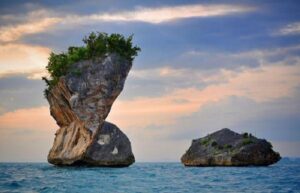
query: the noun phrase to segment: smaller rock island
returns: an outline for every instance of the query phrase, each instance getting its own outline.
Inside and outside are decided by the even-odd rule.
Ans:
[[[251,134],[246,133],[240,134],[234,132],[227,128],[224,128],[205,137],[193,140],[191,145],[184,155],[181,158],[181,162],[186,166],[267,166],[278,162],[281,158],[279,153],[273,151],[271,143],[263,139],[259,139],[255,137]]]

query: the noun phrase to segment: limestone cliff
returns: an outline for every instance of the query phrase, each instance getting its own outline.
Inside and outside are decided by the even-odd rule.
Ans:
[[[100,58],[82,61],[73,64],[65,76],[60,77],[58,84],[53,87],[47,95],[47,99],[50,105],[50,111],[52,116],[60,127],[57,131],[53,146],[50,151],[48,157],[49,162],[56,165],[73,165],[82,164],[102,166],[128,166],[134,162],[134,157],[131,150],[131,145],[129,139],[114,125],[104,121],[109,113],[113,103],[123,89],[126,78],[133,63],[117,54],[108,54]]]
[[[259,139],[247,133],[241,134],[236,133],[226,128],[199,139],[193,140],[192,144],[185,154],[182,156],[181,161],[185,166],[247,166],[251,165],[256,166],[264,166],[268,165],[273,164],[280,160],[280,156],[279,153],[273,151],[271,143],[263,139]]]

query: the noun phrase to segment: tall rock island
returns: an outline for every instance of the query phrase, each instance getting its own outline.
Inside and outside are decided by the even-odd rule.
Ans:
[[[62,76],[57,77],[53,76],[52,81],[46,80],[50,86],[45,93],[47,99],[50,105],[50,113],[60,128],[56,131],[54,143],[48,155],[48,162],[55,165],[83,165],[102,166],[119,167],[128,166],[134,163],[135,159],[131,149],[131,143],[125,134],[115,125],[105,121],[115,100],[122,91],[127,76],[132,66],[132,61],[118,53],[110,51],[98,57],[89,58],[86,56],[85,60],[80,60],[70,65],[66,62],[68,68]],[[56,55],[52,57],[55,65],[59,65],[60,55]],[[49,68],[56,68],[50,61],[48,65],[48,70],[54,74]],[[89,45],[83,48],[87,55],[90,51]],[[69,47],[69,54],[65,58],[72,58],[72,53]],[[95,46],[97,40],[93,40]],[[104,41],[100,39],[100,44]],[[89,40],[94,38],[89,37]],[[79,55],[76,52],[75,56]],[[59,71],[55,69],[55,72]]]
[[[279,153],[273,151],[271,143],[263,139],[259,139],[247,133],[239,134],[225,128],[211,134],[205,137],[193,140],[191,145],[184,155],[182,156],[181,161],[185,166],[265,166],[273,164],[280,160],[280,156]]]

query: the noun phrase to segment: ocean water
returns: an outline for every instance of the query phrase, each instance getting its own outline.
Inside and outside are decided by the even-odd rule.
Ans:
[[[81,193],[90,192],[94,193],[98,192],[109,193],[132,193],[139,192],[144,193],[159,192],[164,193],[215,192],[272,192],[276,193],[285,192],[300,192],[300,159],[292,159],[284,158],[277,164],[267,167],[204,167],[200,168],[192,167],[185,167],[178,163],[137,163],[127,168],[107,168],[85,167],[57,167],[44,163],[0,163],[0,192],[60,192]]]

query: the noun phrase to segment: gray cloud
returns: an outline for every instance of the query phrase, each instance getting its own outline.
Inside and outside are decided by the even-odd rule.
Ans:
[[[176,127],[172,128],[174,130],[168,137],[175,140],[191,139],[197,137],[201,137],[219,129],[224,128],[230,128],[239,132],[250,132],[260,137],[275,141],[300,141],[300,136],[299,129],[300,121],[299,117],[300,113],[300,88],[294,97],[288,97],[269,102],[258,103],[244,97],[229,97],[219,102],[205,105],[201,110],[189,116],[180,118],[177,121]]]
[[[44,98],[43,93],[45,86],[42,80],[33,80],[26,78],[26,75],[13,75],[15,76],[4,77],[0,78],[0,96],[1,100],[0,103],[0,114],[22,108],[30,108],[48,104]]]
[[[275,31],[274,35],[280,35],[284,36],[289,35],[299,35],[300,33],[300,22],[298,21],[299,22],[290,23],[280,29],[276,32]]]
[[[173,61],[169,61],[176,67],[182,67],[183,63],[185,68],[197,69],[201,70],[214,69],[221,69],[219,68],[238,70],[242,67],[256,68],[263,64],[273,65],[277,63],[283,63],[292,65],[298,63],[299,61],[300,45],[295,45],[297,46],[278,47],[266,49],[256,49],[240,52],[241,51],[233,52],[226,52],[214,51],[208,52],[203,50],[193,51],[188,51],[184,53]]]

